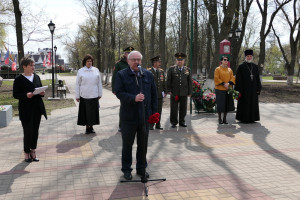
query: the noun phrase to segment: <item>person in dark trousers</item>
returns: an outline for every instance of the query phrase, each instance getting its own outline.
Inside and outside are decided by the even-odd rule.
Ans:
[[[229,59],[227,56],[222,56],[221,59],[222,64],[218,67],[215,69],[214,76],[215,89],[217,106],[218,118],[218,123],[221,124],[228,124],[226,117],[227,116],[227,112],[234,111],[234,102],[231,94],[228,94],[228,92],[229,88],[233,86],[235,82],[235,78],[231,69],[231,68],[228,67],[228,63]],[[223,112],[223,120],[221,116],[221,115]]]
[[[176,126],[178,123],[178,105],[179,107],[179,126],[186,127],[188,126],[185,123],[185,118],[187,111],[187,97],[189,96],[190,97],[192,93],[192,73],[191,75],[190,70],[188,67],[184,66],[184,62],[186,57],[186,54],[182,53],[177,53],[175,54],[176,60],[176,65],[170,67],[167,74],[167,92],[171,95],[170,99],[171,109],[170,117],[170,121],[172,128],[176,128]]]
[[[115,64],[113,73],[112,78],[112,91],[115,95],[116,94],[115,91],[114,86],[115,88],[115,80],[117,72],[126,68],[129,67],[127,60],[128,54],[135,49],[131,46],[130,46],[124,49],[123,50],[123,54],[120,60]],[[119,114],[119,127],[118,131],[121,132],[121,127],[120,112]]]
[[[34,61],[31,58],[25,57],[21,59],[20,66],[24,68],[24,73],[16,77],[14,81],[13,88],[13,97],[19,100],[18,106],[19,114],[19,118],[22,124],[24,136],[23,142],[24,146],[25,160],[27,162],[31,162],[33,161],[38,162],[39,160],[36,155],[35,151],[37,147],[37,143],[39,134],[39,128],[42,114],[47,120],[47,116],[44,104],[42,98],[45,94],[45,91],[38,94],[33,94],[35,88],[42,87],[42,84],[39,76],[34,73],[35,67]]]
[[[161,66],[161,62],[160,57],[159,55],[150,59],[152,62],[152,67],[148,69],[152,74],[153,74],[157,90],[158,102],[158,113],[160,114],[159,121],[160,122],[156,123],[155,128],[160,130],[164,129],[161,126],[161,121],[160,123],[162,110],[163,103],[163,99],[166,95],[165,76],[164,71],[160,68]],[[154,126],[154,124],[150,124],[149,130],[153,130]]]
[[[137,159],[136,168],[137,174],[141,176],[146,175],[147,179],[150,175],[144,170],[147,165],[147,162],[143,160],[146,156],[149,130],[149,125],[147,121],[149,116],[157,112],[157,97],[156,88],[153,75],[148,71],[138,67],[141,63],[142,57],[141,53],[137,51],[132,51],[128,56],[128,62],[130,67],[120,71],[116,74],[115,87],[116,96],[120,99],[121,103],[120,119],[122,120],[121,126],[122,140],[122,167],[121,169],[124,174],[124,178],[128,180],[132,179],[131,171],[132,159],[132,147],[137,134],[137,146],[136,161]]]
[[[252,123],[260,120],[258,95],[260,94],[262,87],[259,75],[259,70],[257,65],[253,63],[253,50],[249,49],[245,51],[245,61],[238,67],[236,75],[236,85],[235,89],[240,92],[240,97],[238,101],[237,108],[236,119],[244,123]]]
[[[77,74],[75,90],[75,97],[79,105],[78,118],[77,125],[86,126],[85,134],[94,134],[95,132],[92,125],[100,125],[99,107],[100,108],[99,100],[102,96],[102,87],[101,74],[97,67],[93,67],[93,58],[91,55],[87,54],[84,58],[82,62],[82,68],[78,70]]]

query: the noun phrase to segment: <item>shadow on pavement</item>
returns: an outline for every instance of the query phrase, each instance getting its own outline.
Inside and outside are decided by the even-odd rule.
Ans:
[[[8,194],[6,193],[11,193],[12,191],[11,187],[16,179],[24,175],[30,173],[24,169],[30,164],[24,161],[14,166],[11,170],[4,172],[0,173],[0,177],[3,176],[7,176],[11,177],[3,180],[4,179],[0,178],[4,181],[1,181],[1,185],[0,196],[1,199],[1,195]],[[4,189],[6,190],[3,190]]]
[[[255,123],[251,124],[252,128],[249,128],[250,124],[247,124],[239,123],[240,127],[240,129],[244,132],[248,134],[252,134],[253,140],[260,148],[271,156],[285,163],[299,173],[300,173],[300,163],[299,161],[288,156],[279,150],[273,147],[267,142],[267,138],[270,133],[270,131],[259,123]],[[254,126],[255,128],[252,127]]]

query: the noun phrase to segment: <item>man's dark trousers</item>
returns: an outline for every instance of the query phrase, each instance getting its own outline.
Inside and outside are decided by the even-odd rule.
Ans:
[[[170,115],[171,119],[170,120],[171,124],[176,125],[178,124],[178,103],[179,105],[179,124],[185,124],[185,118],[187,111],[187,96],[179,96],[179,98],[177,102],[175,101],[175,97],[172,95],[170,99],[171,99],[171,111]]]
[[[123,122],[121,127],[122,133],[122,164],[122,169],[120,169],[124,172],[128,171],[132,172],[131,164],[132,166],[132,148],[135,138],[136,133],[137,135],[137,150],[136,157],[137,161],[136,168],[137,171],[144,170],[144,169],[147,165],[147,161],[146,161],[144,166],[143,158],[146,158],[147,150],[148,139],[149,129],[148,123],[146,123],[146,127],[145,127],[141,124],[135,124]],[[143,133],[143,126],[145,130],[144,132],[146,133]],[[146,134],[145,136],[142,134]]]

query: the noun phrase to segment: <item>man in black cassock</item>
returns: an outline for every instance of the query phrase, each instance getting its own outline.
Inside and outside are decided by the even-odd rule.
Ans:
[[[245,51],[245,61],[238,67],[236,75],[236,81],[235,90],[240,92],[241,96],[238,101],[237,108],[236,119],[244,123],[252,123],[260,120],[259,107],[258,95],[259,95],[262,87],[259,75],[259,70],[257,65],[253,63],[253,50],[249,49]]]

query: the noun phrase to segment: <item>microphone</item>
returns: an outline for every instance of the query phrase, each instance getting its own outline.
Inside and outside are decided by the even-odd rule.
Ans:
[[[140,71],[140,75],[143,76],[143,71],[141,65],[138,65],[139,71]]]

